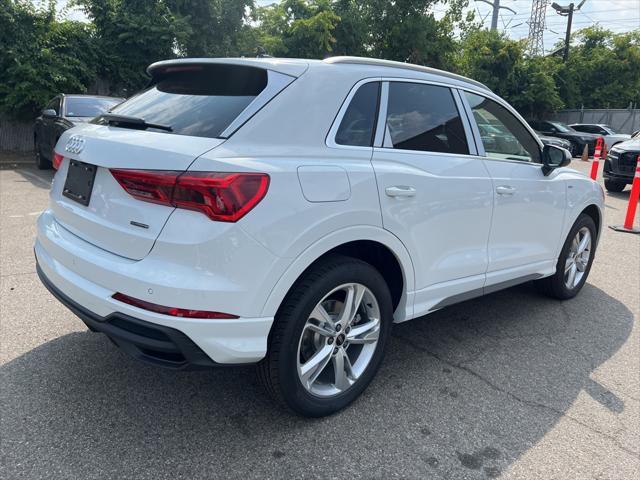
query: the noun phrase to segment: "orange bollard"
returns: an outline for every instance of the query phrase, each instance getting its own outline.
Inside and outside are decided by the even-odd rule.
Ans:
[[[611,226],[610,228],[616,231],[631,233],[640,234],[640,228],[634,228],[633,225],[634,220],[638,203],[640,199],[640,154],[637,159],[636,169],[633,181],[626,214],[625,221],[623,226]]]
[[[594,153],[594,159],[592,163],[591,174],[591,178],[596,181],[599,165],[599,161],[601,157],[604,142],[602,137],[599,137],[597,140]]]

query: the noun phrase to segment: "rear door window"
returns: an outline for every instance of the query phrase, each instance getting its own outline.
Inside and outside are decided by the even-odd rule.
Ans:
[[[380,82],[370,82],[361,86],[353,97],[343,117],[336,135],[335,142],[340,145],[357,146],[364,146],[369,147],[373,145],[373,139],[375,135],[375,128],[377,117],[380,87]]]
[[[113,109],[111,113],[143,118],[146,122],[169,126],[174,134],[214,138],[219,136],[266,87],[268,76],[266,70],[254,67],[230,65],[190,65],[170,67],[156,77],[153,84],[148,89],[124,102]]]
[[[389,86],[389,95],[386,125],[388,136],[384,146],[404,150],[412,150],[458,154],[469,154],[469,149],[462,121],[451,90],[446,87],[425,84],[404,82],[391,82]]]

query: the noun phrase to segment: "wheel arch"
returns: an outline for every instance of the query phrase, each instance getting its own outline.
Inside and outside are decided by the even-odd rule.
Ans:
[[[413,307],[414,269],[408,252],[400,240],[389,232],[379,227],[367,226],[357,226],[334,232],[310,246],[291,262],[270,293],[261,314],[272,317],[297,281],[307,270],[328,256],[336,253],[361,259],[380,271],[390,289],[394,305],[394,320],[401,320],[412,315]]]
[[[596,204],[590,204],[582,210],[580,214],[585,214],[591,217],[595,223],[597,232],[599,237],[600,236],[602,220],[602,215],[600,210]]]

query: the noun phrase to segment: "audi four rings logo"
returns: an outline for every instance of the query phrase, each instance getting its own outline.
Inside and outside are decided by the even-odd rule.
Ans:
[[[71,153],[78,154],[83,150],[85,142],[83,138],[76,136],[71,136],[67,142],[65,149],[66,151]]]

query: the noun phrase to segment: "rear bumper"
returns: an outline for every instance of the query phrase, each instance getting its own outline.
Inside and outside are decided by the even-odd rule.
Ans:
[[[198,346],[185,335],[178,330],[143,321],[127,315],[116,312],[105,318],[98,316],[70,298],[54,285],[46,276],[37,263],[36,268],[38,276],[43,284],[51,293],[55,297],[81,319],[91,331],[104,333],[120,348],[134,357],[152,364],[175,369],[194,368],[205,368],[217,365]]]
[[[84,321],[90,329],[104,333],[124,350],[138,358],[155,364],[173,368],[204,367],[220,364],[245,364],[259,362],[266,354],[268,336],[274,317],[225,319],[216,320],[179,318],[155,313],[122,303],[110,298],[115,292],[79,275],[54,258],[39,240],[36,241],[35,250],[38,272],[45,286],[64,304]]]

